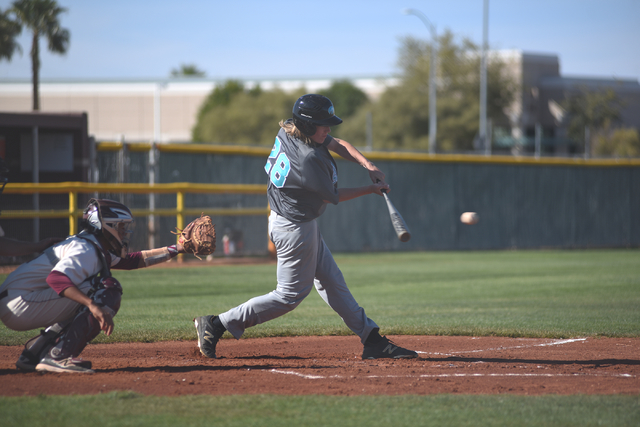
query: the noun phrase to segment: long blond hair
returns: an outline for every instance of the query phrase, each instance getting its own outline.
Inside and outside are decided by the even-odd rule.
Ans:
[[[284,129],[286,133],[298,139],[302,140],[305,144],[310,146],[317,145],[311,138],[300,131],[295,125],[292,120],[281,120],[279,123],[280,127]]]

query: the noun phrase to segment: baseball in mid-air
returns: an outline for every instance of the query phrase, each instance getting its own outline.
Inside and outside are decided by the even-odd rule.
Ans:
[[[479,222],[479,215],[475,212],[464,212],[460,217],[460,221],[465,224],[470,225],[471,225],[475,224]]]

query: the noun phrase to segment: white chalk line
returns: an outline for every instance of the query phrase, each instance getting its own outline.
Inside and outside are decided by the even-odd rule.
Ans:
[[[538,344],[504,347],[493,348],[472,350],[462,351],[458,351],[447,353],[429,352],[421,351],[417,351],[417,353],[425,354],[449,356],[459,354],[477,353],[481,352],[503,350],[518,349],[535,347],[539,347],[560,345],[572,343],[577,342],[582,342],[587,340],[587,338],[577,338],[575,339],[556,340],[551,342]]]
[[[517,373],[503,373],[499,374],[491,373],[489,374],[475,373],[433,374],[411,375],[375,375],[351,376],[333,375],[329,376],[315,375],[309,375],[294,371],[289,371],[274,369],[269,371],[276,374],[292,375],[311,380],[337,378],[458,378],[473,377],[477,378],[482,377],[599,377],[622,378],[636,378],[636,375],[626,374],[615,374],[605,373],[591,374],[585,373],[563,374],[553,374]]]
[[[311,375],[289,370],[285,370],[271,369],[270,372],[277,374],[292,375],[311,380],[337,378],[444,378],[467,378],[496,377],[538,377],[542,378],[559,377],[599,377],[622,378],[637,378],[637,375],[625,374],[601,373],[580,373],[564,374],[542,373],[463,373],[441,374],[401,375],[373,375],[353,376],[332,375],[328,376],[318,375]],[[483,349],[463,351],[459,351],[448,353],[437,353],[418,351],[418,353],[437,355],[448,355],[472,353],[477,353],[487,351],[517,349],[560,345],[578,342],[585,342],[587,338],[558,340],[551,342],[537,344]]]

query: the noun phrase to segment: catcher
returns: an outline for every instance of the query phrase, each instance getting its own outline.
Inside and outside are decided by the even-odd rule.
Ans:
[[[120,284],[111,274],[111,269],[123,269],[127,270],[147,267],[167,261],[185,251],[183,244],[190,244],[190,239],[184,238],[175,245],[138,252],[128,253],[129,243],[134,226],[134,220],[128,207],[116,201],[104,199],[91,199],[83,212],[83,229],[80,233],[54,245],[34,260],[22,265],[8,276],[0,288],[0,319],[10,329],[22,331],[45,327],[39,335],[27,343],[16,364],[18,368],[27,371],[39,371],[85,373],[92,373],[91,363],[78,358],[84,347],[102,331],[108,336],[114,329],[113,319],[120,307],[122,288]]]

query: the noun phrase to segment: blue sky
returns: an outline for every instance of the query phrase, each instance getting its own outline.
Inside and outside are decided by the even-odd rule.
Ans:
[[[407,36],[428,39],[430,32],[416,16],[401,14],[404,8],[414,8],[424,13],[440,32],[446,29],[480,44],[482,40],[482,20],[483,0],[326,0],[322,1],[288,0],[108,0],[58,0],[59,4],[69,10],[61,18],[62,25],[71,31],[71,45],[66,57],[42,53],[41,78],[70,80],[155,79],[168,77],[171,70],[184,63],[195,64],[211,78],[292,78],[388,76],[397,71],[396,65],[401,38]],[[489,0],[489,44],[492,49],[518,49],[526,52],[559,54],[562,75],[640,79],[640,0]],[[0,79],[30,79],[30,37],[24,33],[19,40],[24,53],[15,55],[11,62],[0,61]],[[12,0],[0,0],[0,9],[5,10]]]

